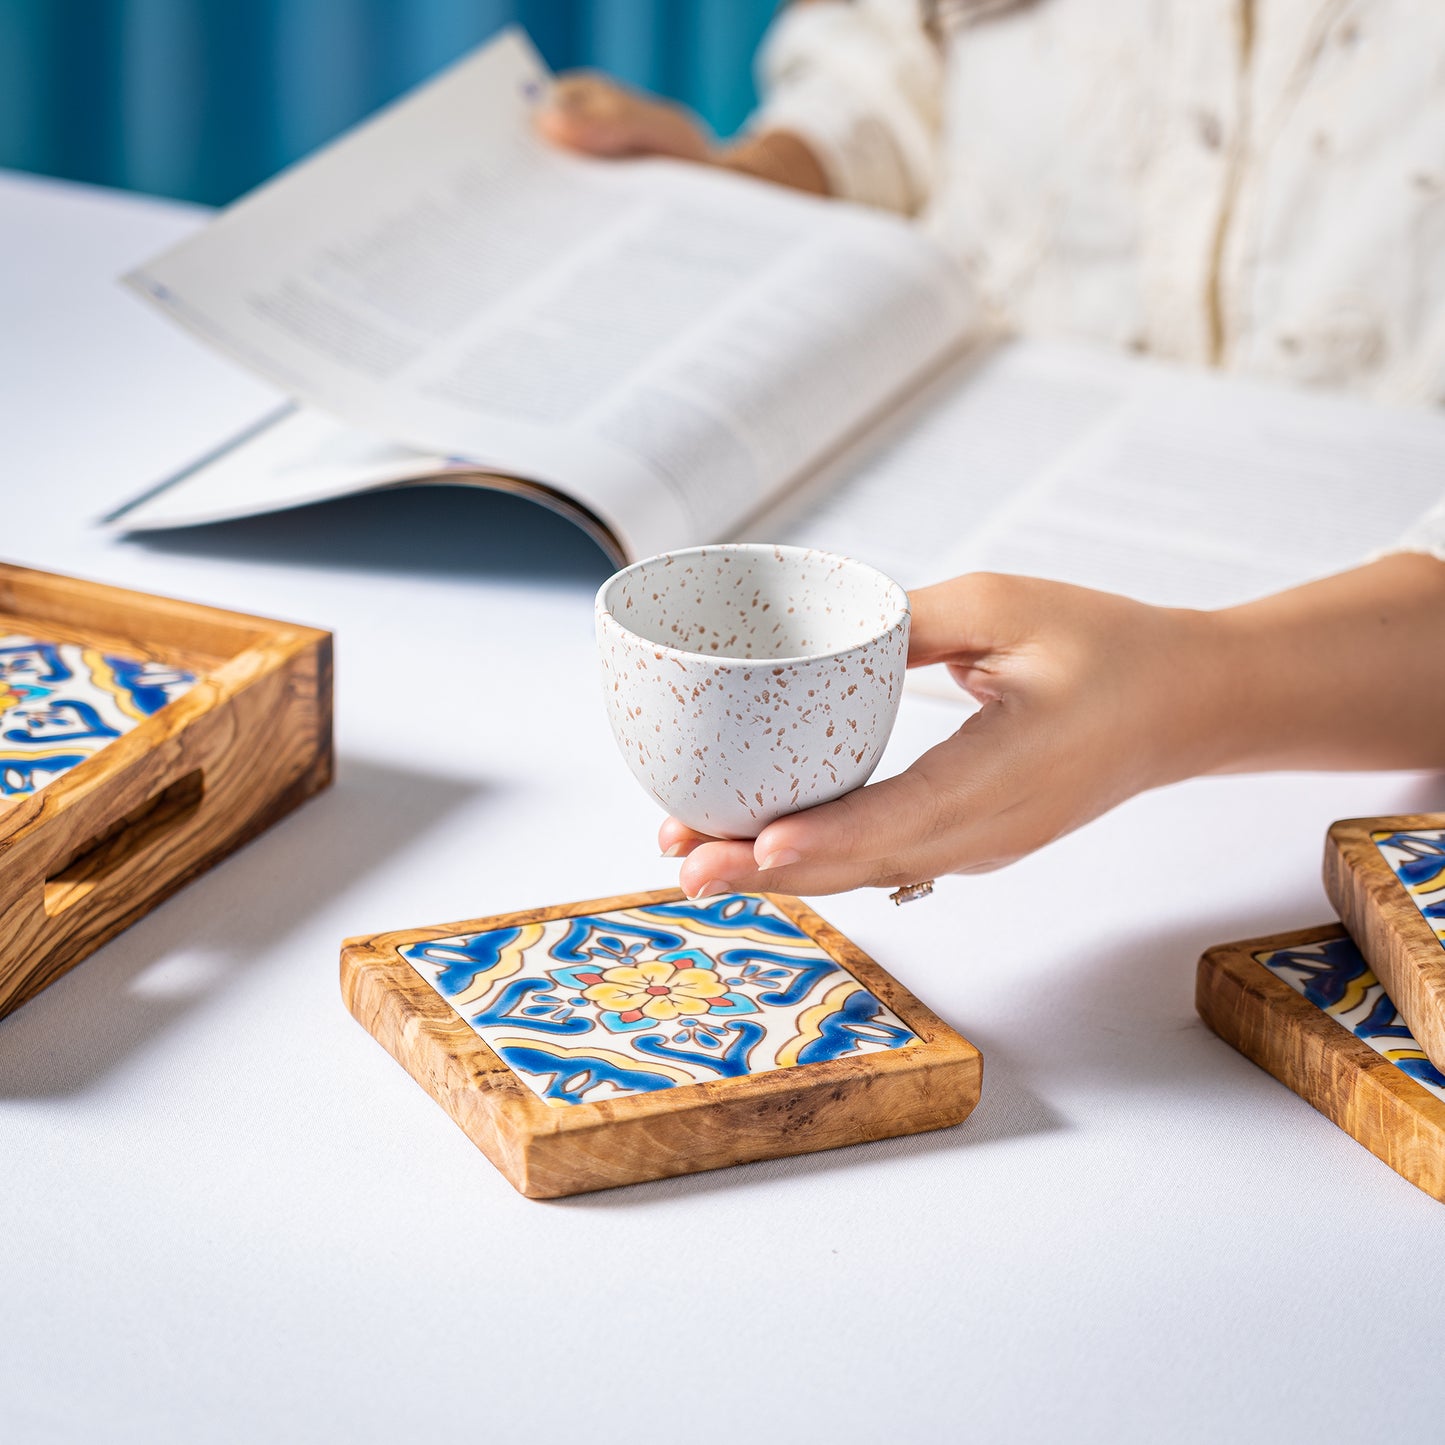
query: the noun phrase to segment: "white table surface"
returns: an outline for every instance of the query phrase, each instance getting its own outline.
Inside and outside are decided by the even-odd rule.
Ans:
[[[337,992],[337,946],[344,936],[670,884],[676,871],[652,846],[658,816],[617,757],[595,691],[589,598],[608,566],[567,524],[508,499],[442,495],[380,498],[139,544],[110,538],[88,522],[256,413],[270,396],[120,291],[112,277],[199,223],[182,207],[14,176],[0,181],[0,553],[24,563],[319,625],[337,632],[338,778],[335,787],[166,904],[0,1025],[0,1429],[5,1441],[823,1440],[1148,1441],[1440,1439],[1445,1411],[1445,1211],[1201,1026],[1191,1004],[1195,960],[1208,944],[1327,919],[1319,872],[1324,829],[1334,817],[1445,807],[1442,780],[1398,775],[1211,779],[1147,796],[1006,872],[944,883],[933,900],[898,911],[873,892],[822,900],[822,911],[984,1050],[984,1097],[970,1121],[941,1133],[544,1204],[523,1200],[348,1014]],[[884,770],[897,767],[957,722],[949,705],[908,696]]]

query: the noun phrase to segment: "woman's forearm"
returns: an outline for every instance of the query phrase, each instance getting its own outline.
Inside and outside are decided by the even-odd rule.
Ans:
[[[1403,553],[1245,605],[1201,616],[1207,633],[1195,702],[1205,726],[1197,734],[1200,757],[1184,760],[1181,772],[1351,768],[1368,769],[1445,767],[1445,562],[1423,554]]]

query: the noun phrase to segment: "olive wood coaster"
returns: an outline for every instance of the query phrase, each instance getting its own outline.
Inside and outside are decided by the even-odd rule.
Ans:
[[[1328,925],[1210,948],[1200,959],[1195,1000],[1200,1016],[1214,1032],[1293,1090],[1405,1178],[1438,1200],[1445,1201],[1445,1075],[1431,1063],[1396,1011],[1389,996],[1343,927]]]
[[[186,883],[331,781],[331,639],[328,633],[0,563],[0,1017],[10,1012]]]
[[[980,1053],[822,918],[794,897],[732,894],[693,904],[675,889],[581,902],[346,941],[341,954],[341,991],[352,1013],[447,1112],[515,1188],[531,1198],[549,1198],[949,1126],[966,1118],[979,1098],[983,1062]]]
[[[1437,1068],[1445,1069],[1445,813],[1344,820],[1333,824],[1327,838],[1324,871],[1326,889],[1332,903],[1424,1051]]]

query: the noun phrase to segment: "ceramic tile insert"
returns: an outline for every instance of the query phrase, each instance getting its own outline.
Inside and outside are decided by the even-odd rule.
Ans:
[[[552,1104],[563,1106],[894,1049],[919,1041],[916,1035],[795,923],[764,898],[729,895],[699,903],[662,904],[504,928],[404,946],[401,955],[534,1092]]]
[[[1445,828],[1404,832],[1382,831],[1371,834],[1373,841],[1441,942],[1445,946]]]
[[[79,764],[194,685],[194,674],[159,662],[108,653],[74,644],[12,634],[0,636],[0,799],[31,794]]]
[[[1350,938],[1341,938],[1254,954],[1255,959],[1434,1095],[1445,1102],[1445,1076],[1432,1065],[1397,1012],[1395,1006]]]

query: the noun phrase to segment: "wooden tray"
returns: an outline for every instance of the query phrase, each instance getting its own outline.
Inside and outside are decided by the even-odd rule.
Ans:
[[[1327,837],[1324,871],[1326,889],[1342,920],[1397,1006],[1416,1039],[1437,1068],[1445,1070],[1445,814],[1419,814],[1338,821],[1332,826]]]
[[[329,783],[331,776],[331,638],[326,633],[0,563],[0,1017],[9,1013],[185,883]]]
[[[442,1106],[519,1192],[534,1198],[554,1197],[948,1126],[964,1119],[978,1100],[983,1062],[978,1051],[801,901],[776,895],[729,895],[694,904],[674,889],[540,909],[346,941],[341,956],[342,993],[353,1014]]]
[[[1390,998],[1343,927],[1329,925],[1211,948],[1199,962],[1196,997],[1199,1014],[1217,1034],[1291,1088],[1405,1178],[1445,1202],[1445,1075],[1430,1062],[1395,1010]]]

